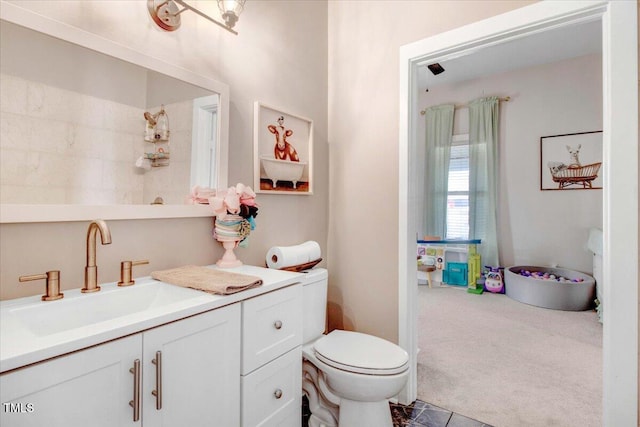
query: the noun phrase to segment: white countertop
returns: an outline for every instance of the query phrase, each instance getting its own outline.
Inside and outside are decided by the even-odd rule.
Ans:
[[[176,286],[157,281],[149,277],[135,278],[135,285],[120,288],[114,283],[100,284],[101,290],[95,294],[82,294],[79,289],[65,290],[63,300],[44,302],[37,296],[8,300],[0,302],[0,372],[5,372],[54,357],[106,342],[187,317],[238,302],[300,282],[304,274],[244,265],[224,270],[232,272],[257,276],[264,280],[261,286],[229,295],[213,295],[200,291],[184,288],[177,290]],[[144,308],[127,311],[126,307],[121,308],[122,314],[117,317],[84,326],[58,331],[46,325],[46,318],[38,320],[38,307],[48,308],[66,317],[73,317],[72,308],[78,306],[78,299],[83,298],[88,301],[92,296],[100,294],[104,297],[116,296],[120,299],[128,292],[136,292],[137,285],[139,291],[146,287],[155,287],[173,294],[179,293],[181,298],[175,302],[170,301],[158,306],[151,304]],[[25,323],[37,326],[37,333]],[[16,315],[20,310],[23,315],[22,320]],[[100,314],[98,309],[94,314],[98,319]],[[24,313],[34,313],[26,317]]]

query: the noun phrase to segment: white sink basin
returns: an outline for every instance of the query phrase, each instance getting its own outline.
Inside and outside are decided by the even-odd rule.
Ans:
[[[303,274],[244,265],[230,270],[238,273],[258,276],[263,279],[263,286],[229,295],[214,295],[204,292],[172,285],[154,280],[149,277],[136,278],[136,283],[128,287],[118,287],[116,283],[102,283],[100,292],[82,294],[79,289],[64,290],[64,298],[54,301],[41,301],[40,295],[0,301],[0,374],[8,371],[130,335],[247,299],[298,282]]]
[[[88,326],[134,314],[147,310],[163,307],[203,296],[200,292],[151,280],[123,288],[112,286],[108,288],[104,287],[98,292],[85,294],[76,292],[60,300],[53,302],[37,302],[33,304],[14,308],[8,310],[7,316],[37,336],[45,336]]]

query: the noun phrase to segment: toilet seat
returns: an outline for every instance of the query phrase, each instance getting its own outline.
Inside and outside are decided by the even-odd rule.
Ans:
[[[388,341],[371,335],[348,331],[335,330],[316,341],[314,345],[315,355],[317,359],[328,365],[338,369],[354,373],[373,375],[392,375],[401,373],[408,369],[408,354],[400,347]]]

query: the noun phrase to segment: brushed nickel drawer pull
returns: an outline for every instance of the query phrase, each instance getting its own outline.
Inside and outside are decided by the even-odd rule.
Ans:
[[[162,355],[161,351],[156,351],[156,358],[152,360],[152,363],[156,365],[156,389],[152,391],[152,395],[156,397],[156,409],[161,411],[162,407]]]
[[[140,360],[136,359],[134,362],[134,366],[129,370],[134,376],[133,400],[130,401],[129,404],[133,409],[133,421],[135,422],[139,421],[140,417],[140,383],[141,375],[140,364]]]
[[[277,321],[273,323],[275,324],[274,325],[275,329],[279,330],[281,329],[283,324],[282,325],[282,321],[278,320]]]
[[[274,393],[274,395],[276,399],[280,399],[282,397],[283,393],[281,389],[276,389]]]

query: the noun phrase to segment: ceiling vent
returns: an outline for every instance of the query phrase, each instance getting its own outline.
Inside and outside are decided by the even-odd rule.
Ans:
[[[441,74],[441,73],[445,71],[445,70],[439,63],[435,63],[427,66],[430,71],[435,75]]]

